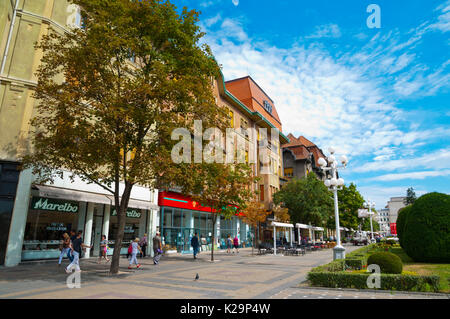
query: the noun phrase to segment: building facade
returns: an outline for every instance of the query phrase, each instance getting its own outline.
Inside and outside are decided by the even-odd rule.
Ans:
[[[402,208],[406,206],[404,202],[406,198],[407,197],[391,197],[387,204],[387,208],[389,211],[389,222],[391,235],[395,235],[397,234],[396,227],[396,223],[398,215],[398,211]]]
[[[325,174],[320,168],[318,161],[320,157],[326,158],[321,149],[303,136],[296,137],[289,133],[288,137],[290,142],[282,145],[282,149],[284,173],[284,177],[288,180],[295,178],[299,179],[307,176],[308,173],[313,172],[323,181],[325,178]]]
[[[390,227],[389,210],[388,208],[384,208],[377,211],[378,214],[376,215],[377,223],[378,221],[380,227],[380,231],[385,235],[389,235],[390,233]]]
[[[62,234],[71,230],[82,230],[84,242],[94,248],[86,250],[85,257],[99,256],[101,234],[113,239],[118,229],[116,211],[112,208],[114,199],[100,187],[77,179],[73,183],[69,178],[70,172],[66,172],[62,178],[57,178],[53,185],[37,185],[31,171],[21,169],[19,160],[29,149],[29,123],[34,114],[35,107],[38,102],[33,97],[34,88],[38,84],[35,74],[43,54],[34,48],[34,44],[51,31],[60,33],[66,32],[71,28],[81,26],[81,19],[78,8],[64,0],[1,0],[0,5],[0,48],[1,56],[0,89],[0,265],[13,266],[23,261],[39,259],[51,259],[59,256],[59,244]],[[132,192],[127,216],[123,246],[119,249],[126,254],[128,243],[136,237],[142,237],[146,232],[151,238],[157,230],[159,215],[157,190],[136,186]],[[110,239],[108,255],[113,253],[114,241]]]

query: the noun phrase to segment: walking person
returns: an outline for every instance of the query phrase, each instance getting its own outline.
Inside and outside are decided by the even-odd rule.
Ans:
[[[68,266],[65,270],[66,270],[66,273],[72,273],[72,268],[75,267],[75,269],[76,273],[81,271],[79,264],[79,259],[83,249],[86,248],[92,248],[92,246],[85,245],[81,237],[82,231],[77,232],[77,236],[71,243],[72,254],[74,259],[73,260]]]
[[[60,247],[60,251],[61,251],[59,259],[58,266],[61,266],[62,258],[67,255],[67,257],[69,256],[70,252],[70,243],[71,243],[69,235],[66,233],[63,234],[63,238],[61,241]]]
[[[236,235],[233,241],[234,245],[234,247],[237,253],[239,253],[238,246],[239,248],[239,240],[237,236],[238,235]]]
[[[154,254],[153,261],[156,266],[158,264],[161,257],[162,251],[162,246],[161,241],[160,232],[156,232],[156,234],[153,238],[153,250]]]
[[[141,252],[140,256],[141,258],[145,258],[146,256],[146,250],[148,245],[148,241],[147,234],[144,234],[143,238],[140,240],[139,244],[141,248]]]
[[[231,239],[231,235],[229,234],[227,238],[227,243],[226,241],[227,249],[227,253],[231,253],[232,245],[233,247],[233,240]]]
[[[199,245],[200,247],[198,236],[197,238],[197,233],[195,233],[193,238],[191,240],[191,245],[193,248],[193,255],[194,259],[197,259],[197,255],[199,251]]]
[[[131,252],[131,256],[128,269],[132,269],[132,267],[131,267],[133,263],[136,264],[136,268],[138,268],[141,266],[138,262],[137,260],[137,256],[138,250],[141,254],[142,252],[142,251],[139,245],[139,238],[136,238],[131,244],[132,249]]]
[[[111,261],[110,260],[107,256],[107,248],[108,242],[105,235],[102,235],[102,239],[100,243],[100,253],[98,263],[100,264],[103,257],[106,261],[107,262]]]

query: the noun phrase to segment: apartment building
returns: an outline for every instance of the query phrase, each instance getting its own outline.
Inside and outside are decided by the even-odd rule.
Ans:
[[[42,53],[34,49],[34,44],[50,31],[61,33],[82,25],[79,9],[65,0],[1,0],[0,5],[0,45],[1,61],[0,84],[0,265],[13,266],[25,260],[51,259],[59,256],[59,244],[62,233],[71,230],[82,230],[85,243],[94,245],[92,251],[87,250],[85,257],[98,256],[101,234],[113,239],[118,228],[118,222],[111,195],[106,193],[101,187],[85,183],[77,178],[73,184],[69,179],[69,171],[61,178],[56,179],[54,185],[36,185],[30,170],[21,170],[19,158],[29,149],[29,122],[33,115],[37,101],[32,97],[37,80],[34,74],[39,66]],[[124,241],[121,250],[125,254],[129,242],[136,237],[141,237],[145,232],[151,236],[156,232],[159,216],[157,203],[158,191],[137,186],[132,193],[126,223]],[[112,254],[114,247],[114,241],[110,241],[108,254]]]

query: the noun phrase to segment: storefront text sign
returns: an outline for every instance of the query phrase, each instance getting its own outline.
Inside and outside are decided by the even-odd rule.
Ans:
[[[32,202],[31,209],[36,210],[40,210],[57,211],[71,213],[77,213],[79,208],[77,202],[63,200],[57,199],[45,198],[37,197],[33,197]]]
[[[127,217],[132,218],[140,218],[142,213],[134,209],[128,209],[127,212]],[[115,208],[112,211],[111,216],[117,216],[117,212]]]

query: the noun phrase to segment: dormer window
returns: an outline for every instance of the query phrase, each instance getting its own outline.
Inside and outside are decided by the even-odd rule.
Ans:
[[[268,101],[264,100],[263,102],[263,106],[266,111],[271,114],[272,112],[272,107]]]

